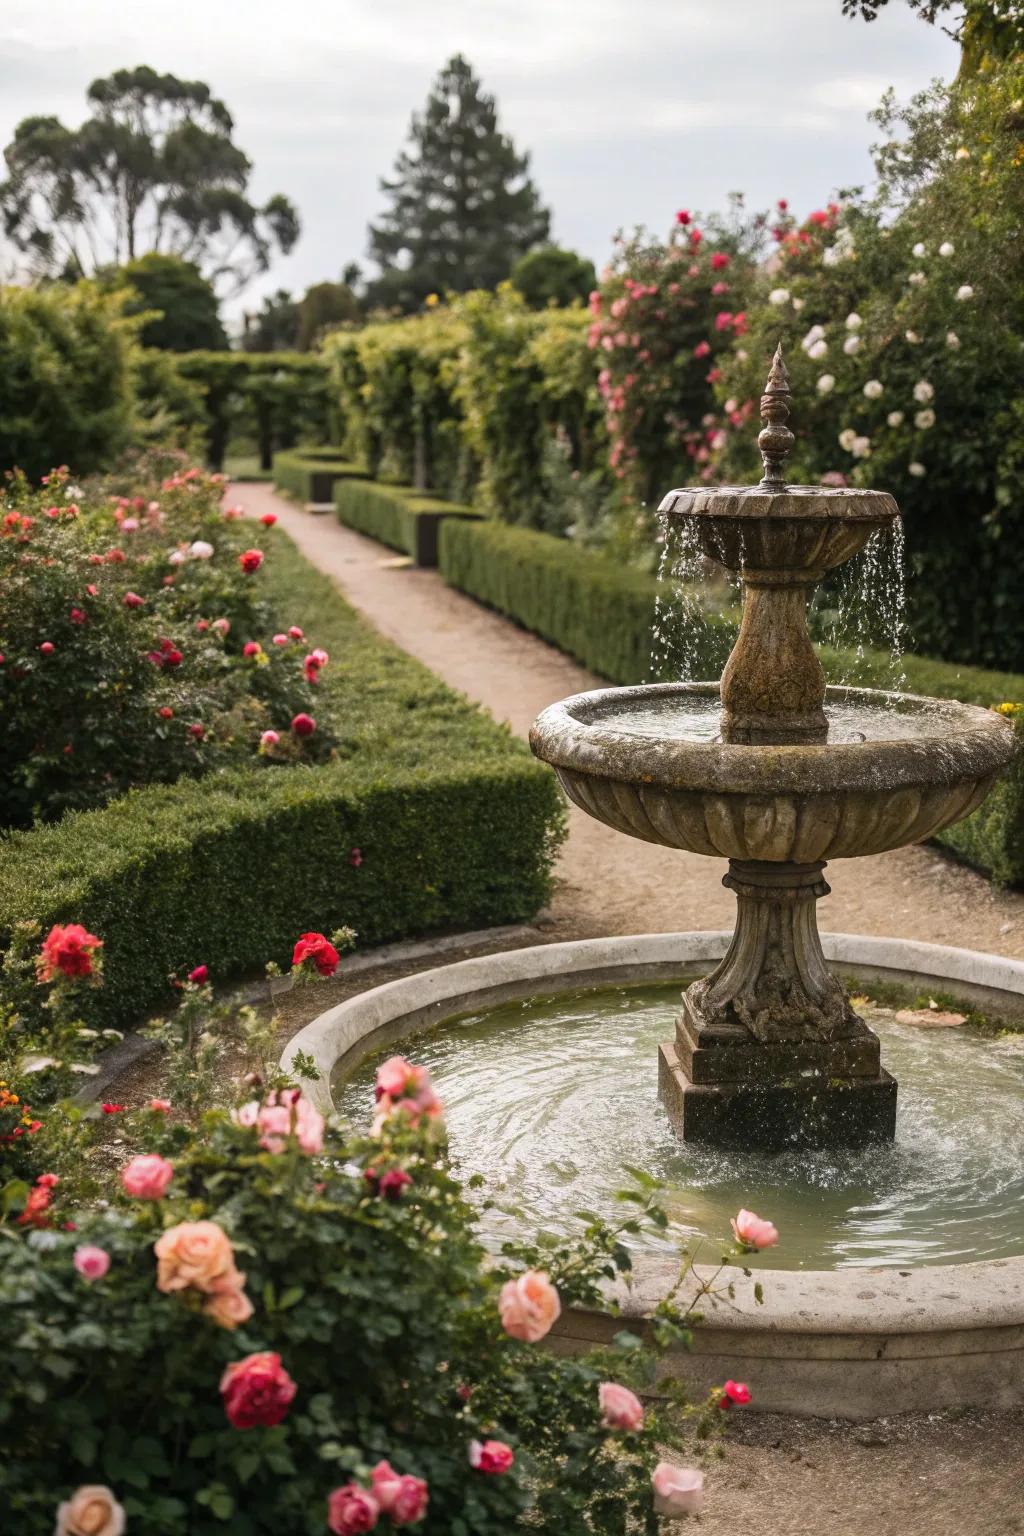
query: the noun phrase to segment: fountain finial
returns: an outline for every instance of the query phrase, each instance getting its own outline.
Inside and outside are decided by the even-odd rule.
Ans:
[[[768,378],[760,403],[760,415],[765,424],[758,438],[764,469],[761,487],[772,489],[783,489],[786,483],[783,473],[783,467],[795,441],[794,436],[786,424],[790,411],[791,391],[780,342],[774,354]]]

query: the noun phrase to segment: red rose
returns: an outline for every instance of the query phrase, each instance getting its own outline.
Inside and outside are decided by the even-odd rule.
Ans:
[[[87,616],[85,612],[77,607],[72,607],[69,615],[72,622],[78,625],[84,625],[87,621]]]
[[[299,713],[292,719],[291,728],[295,735],[302,737],[308,737],[316,731],[316,720],[306,713]]]
[[[681,209],[676,214],[676,223],[681,226],[685,226],[689,224],[691,220],[691,214],[687,209]]]
[[[278,515],[273,512],[267,512],[262,515],[259,520],[264,526],[271,527],[278,521]]]
[[[289,628],[288,633],[293,640],[299,640],[304,638],[304,632],[301,627],[294,625]]]
[[[808,217],[808,222],[819,226],[823,226],[829,224],[829,214],[823,210],[813,210]]]
[[[273,1426],[282,1422],[297,1391],[296,1384],[282,1366],[279,1354],[262,1351],[228,1365],[221,1378],[220,1391],[228,1420],[235,1429],[246,1429],[259,1426]]]
[[[491,1475],[500,1475],[508,1472],[514,1461],[514,1453],[508,1445],[496,1440],[488,1440],[481,1442],[473,1440],[469,1448],[469,1464],[476,1470]]]
[[[259,643],[254,641],[249,641],[244,644],[243,649],[243,656],[248,657],[255,657],[261,653],[261,647]]]
[[[711,350],[710,344],[705,340],[703,340],[694,347],[693,352],[694,357],[699,359],[708,356]]]
[[[244,572],[252,573],[259,569],[264,559],[262,551],[255,549],[249,549],[239,555],[239,563]]]
[[[174,712],[172,707],[164,705],[158,711],[159,716],[164,719],[172,719]]]
[[[124,1105],[112,1102],[102,1104],[102,1113],[109,1115],[119,1113],[124,1111]]]
[[[128,591],[125,595],[123,600],[126,607],[133,608],[141,607],[144,603],[144,598],[132,591]]]
[[[208,978],[208,968],[205,964],[201,964],[193,969],[188,976],[188,980],[197,985],[204,985]]]
[[[721,252],[716,252],[711,255],[710,263],[712,270],[722,270],[729,266],[731,259],[728,254]]]
[[[294,947],[292,963],[294,967],[300,967],[308,963],[312,963],[321,976],[329,977],[335,974],[340,958],[336,949],[322,933],[310,932],[301,935]]]
[[[198,741],[203,739],[205,735],[205,726],[199,722],[195,722],[189,726],[189,734]]]
[[[720,1407],[726,1409],[736,1406],[748,1405],[751,1400],[751,1393],[749,1388],[746,1384],[727,1379],[722,1388],[722,1395],[720,1401]]]
[[[52,642],[47,641],[42,643],[39,648],[41,653],[44,655],[50,655],[54,653],[55,647]]]
[[[410,1175],[402,1169],[394,1168],[386,1171],[379,1179],[377,1186],[378,1192],[388,1200],[397,1201],[401,1198],[403,1190],[413,1182]]]
[[[37,960],[37,977],[40,982],[52,981],[58,973],[69,977],[87,977],[93,973],[95,953],[102,948],[102,940],[91,934],[80,924],[54,925],[43,943],[40,955]]]

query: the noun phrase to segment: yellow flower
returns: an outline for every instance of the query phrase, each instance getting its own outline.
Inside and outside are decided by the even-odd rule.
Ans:
[[[1021,703],[1009,701],[1005,701],[994,707],[996,713],[1006,716],[1013,716],[1021,710]]]
[[[432,293],[427,296],[425,301],[426,307],[431,308],[436,307],[440,302],[438,294]]]

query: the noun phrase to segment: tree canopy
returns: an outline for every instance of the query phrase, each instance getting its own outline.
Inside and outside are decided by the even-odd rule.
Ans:
[[[409,311],[418,308],[430,294],[492,287],[507,277],[518,258],[549,237],[550,218],[528,173],[529,161],[499,129],[495,99],[485,93],[469,62],[455,55],[436,78],[423,112],[412,115],[408,148],[399,153],[393,176],[379,183],[391,206],[370,230],[369,252],[382,271],[369,288],[370,303]]]
[[[905,0],[911,9],[922,19],[932,24],[940,24],[950,37],[962,45],[961,77],[973,74],[985,57],[1008,59],[1024,50],[1024,0]],[[843,15],[874,22],[891,0],[841,0]],[[951,18],[948,26],[943,19]]]
[[[550,245],[535,249],[521,257],[512,269],[511,278],[512,284],[532,308],[540,309],[552,304],[565,307],[576,301],[586,302],[590,293],[597,285],[596,271],[592,262],[573,251]]]
[[[68,128],[53,116],[32,116],[19,123],[4,153],[8,178],[0,184],[0,216],[4,232],[37,275],[79,278],[111,263],[121,265],[152,251],[194,262],[206,278],[226,294],[238,293],[255,274],[266,271],[276,249],[290,252],[300,233],[298,214],[288,199],[279,193],[259,207],[246,196],[252,164],[233,139],[234,124],[227,108],[205,84],[139,66],[93,81],[86,93],[90,114],[78,127]]]
[[[143,325],[140,336],[143,345],[172,351],[221,350],[227,347],[227,339],[219,314],[219,305],[213,289],[194,264],[173,256],[151,252],[110,273],[109,286],[127,287],[133,292],[125,305],[125,313],[155,312]]]

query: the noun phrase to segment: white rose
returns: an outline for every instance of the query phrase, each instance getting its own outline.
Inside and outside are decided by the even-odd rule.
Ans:
[[[924,285],[926,281],[926,275],[922,272],[918,271],[910,274],[908,278],[908,283],[913,286],[919,286]]]
[[[966,284],[959,287],[955,296],[957,300],[962,301],[970,300],[974,295],[974,291],[972,286]]]
[[[820,394],[824,395],[830,393],[835,385],[835,377],[830,374],[823,374],[817,381],[817,389]]]
[[[744,362],[748,360],[749,354],[746,349],[741,348],[736,351],[735,356],[737,360]]]
[[[803,298],[794,297],[792,300],[792,306],[794,310],[798,312],[803,309],[805,302]]]
[[[890,427],[895,429],[902,425],[905,418],[903,411],[895,410],[888,414],[887,418],[887,422]]]
[[[970,159],[970,150],[962,146],[955,151],[955,159],[959,161]]]
[[[857,436],[854,441],[850,450],[854,457],[865,458],[870,456],[871,448],[870,438],[866,436]]]
[[[922,338],[921,338],[919,334],[912,330],[907,330],[905,333],[905,338],[907,342],[913,345],[920,344]]]
[[[822,255],[822,261],[825,266],[832,267],[837,265],[842,254],[838,248],[834,246],[823,250]]]
[[[820,324],[816,324],[810,329],[801,342],[802,350],[809,351],[811,346],[817,341],[824,338],[825,334],[824,328]]]
[[[187,558],[186,551],[179,549],[175,549],[169,553],[168,558],[169,562],[173,565],[181,565]]]
[[[860,337],[856,334],[852,334],[844,340],[843,350],[846,355],[852,356],[859,350],[861,343]]]
[[[190,546],[189,552],[194,558],[206,560],[212,557],[214,553],[214,547],[209,543],[202,540],[196,540]]]
[[[731,397],[724,402],[724,409],[728,415],[736,411],[738,407],[738,403],[736,399]]]
[[[946,344],[949,349],[959,349],[961,344],[958,335],[953,331],[948,331],[946,337]]]
[[[927,253],[925,244],[922,242],[917,242],[912,249],[912,254],[919,259],[925,257]]]
[[[934,397],[934,389],[931,383],[925,380],[920,380],[915,385],[913,389],[913,394],[914,398],[918,403],[925,404],[931,401]]]
[[[926,430],[934,426],[936,418],[935,411],[929,408],[915,413],[915,426],[919,429]]]
[[[863,388],[863,393],[866,398],[871,399],[879,399],[883,393],[884,386],[879,380],[873,379],[866,382]]]
[[[845,428],[838,435],[838,441],[840,446],[847,452],[851,452],[858,436],[853,428]]]
[[[925,466],[919,462],[915,461],[908,464],[908,473],[916,478],[923,477],[926,473]]]
[[[780,306],[790,301],[790,291],[785,288],[778,288],[771,291],[769,295],[769,302],[774,305]]]
[[[815,360],[819,360],[827,354],[828,346],[826,342],[822,339],[817,339],[808,349],[808,354],[811,359]]]
[[[953,243],[947,240],[941,243],[938,249],[940,257],[949,257],[953,255],[955,250]]]
[[[862,324],[862,319],[859,314],[855,312],[851,312],[847,317],[845,323],[847,329],[853,331],[859,330]]]

